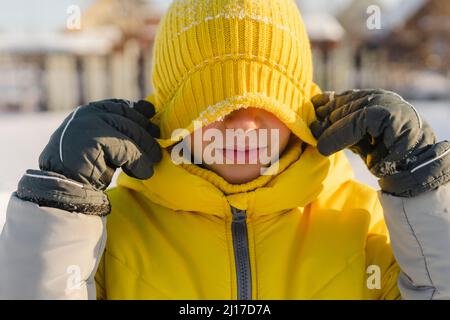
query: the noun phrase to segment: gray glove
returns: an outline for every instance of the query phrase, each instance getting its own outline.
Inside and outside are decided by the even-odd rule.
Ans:
[[[317,120],[311,124],[311,129],[314,135],[318,140],[318,150],[324,155],[328,156],[347,147],[360,156],[374,175],[379,178],[379,184],[383,191],[397,196],[412,197],[424,192],[432,190],[444,184],[450,180],[450,144],[447,140],[436,144],[435,135],[429,126],[420,116],[416,109],[396,93],[381,90],[352,90],[336,95],[330,91],[316,96],[312,99],[316,112]]]
[[[17,193],[19,198],[46,206],[93,215],[107,215],[110,211],[110,204],[104,192],[110,183],[116,169],[121,167],[127,175],[140,179],[149,179],[153,173],[153,165],[161,160],[161,150],[154,137],[159,137],[159,128],[148,120],[155,115],[154,105],[146,101],[141,101],[134,103],[128,101],[112,99],[95,102],[79,107],[67,117],[61,125],[54,133],[39,158],[39,166],[41,170],[28,170],[19,183]]]

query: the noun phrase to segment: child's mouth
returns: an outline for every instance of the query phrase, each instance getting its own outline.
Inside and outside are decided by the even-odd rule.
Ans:
[[[237,147],[233,148],[215,149],[223,155],[224,163],[229,164],[257,164],[260,157],[261,152],[266,152],[267,147],[249,147],[241,148]]]

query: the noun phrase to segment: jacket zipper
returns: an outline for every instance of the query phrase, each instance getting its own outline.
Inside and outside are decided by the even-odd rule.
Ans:
[[[248,232],[247,227],[247,215],[245,210],[241,210],[234,207],[231,207],[233,217],[232,224],[232,235],[237,281],[237,300],[251,300],[252,296],[252,282],[250,261],[249,252]]]

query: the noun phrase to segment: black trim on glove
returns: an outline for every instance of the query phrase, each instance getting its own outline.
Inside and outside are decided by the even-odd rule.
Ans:
[[[407,197],[414,197],[422,193],[433,190],[449,182],[450,180],[450,142],[444,141],[434,145],[418,156],[418,160],[414,162],[415,166],[399,172],[395,174],[383,177],[379,181],[381,189],[385,192],[396,196]]]
[[[105,216],[109,214],[111,210],[110,204],[106,194],[104,192],[91,189],[87,186],[73,180],[71,180],[60,174],[36,170],[27,170],[19,182],[16,194],[22,200],[33,202],[41,206],[57,208],[67,211],[80,213],[88,215]]]
[[[153,166],[161,160],[162,155],[160,147],[155,138],[159,137],[159,128],[149,120],[155,115],[155,108],[150,102],[142,100],[137,102],[115,99],[110,99],[90,103],[79,107],[68,116],[56,131],[52,135],[49,142],[39,157],[39,170],[28,170],[19,183],[17,194],[19,198],[42,205],[85,214],[103,216],[108,214],[111,209],[107,196],[104,192],[111,182],[114,173],[119,167],[129,176],[139,179],[149,179],[153,174]]]

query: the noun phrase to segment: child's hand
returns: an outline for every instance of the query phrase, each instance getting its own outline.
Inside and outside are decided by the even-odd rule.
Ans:
[[[380,185],[385,192],[401,196],[414,196],[418,194],[435,188],[450,180],[450,143],[446,141],[436,144],[434,132],[420,116],[413,106],[394,93],[383,90],[350,90],[338,95],[329,92],[318,95],[312,99],[316,112],[317,120],[311,124],[311,129],[318,141],[318,150],[324,155],[328,156],[347,147],[362,157],[372,173],[379,178]]]
[[[63,123],[52,136],[48,144],[40,156],[39,163],[41,170],[56,172],[64,175],[69,178],[91,186],[98,190],[105,190],[108,186],[116,169],[120,167],[130,176],[140,179],[149,179],[153,173],[153,165],[161,159],[161,151],[154,137],[159,137],[159,129],[148,121],[155,113],[153,105],[146,101],[140,101],[134,104],[124,100],[102,100],[104,101],[93,102],[81,107],[66,118]]]
[[[120,167],[130,176],[140,179],[149,179],[153,174],[153,165],[161,160],[161,149],[154,138],[159,136],[159,128],[148,121],[155,113],[154,105],[146,101],[141,101],[134,103],[127,101],[114,99],[95,102],[79,107],[69,115],[51,137],[49,142],[40,156],[39,165],[41,170],[28,170],[20,182],[17,193],[20,198],[40,204],[83,213],[104,215],[109,212],[109,204],[103,192],[109,185],[116,169]]]

